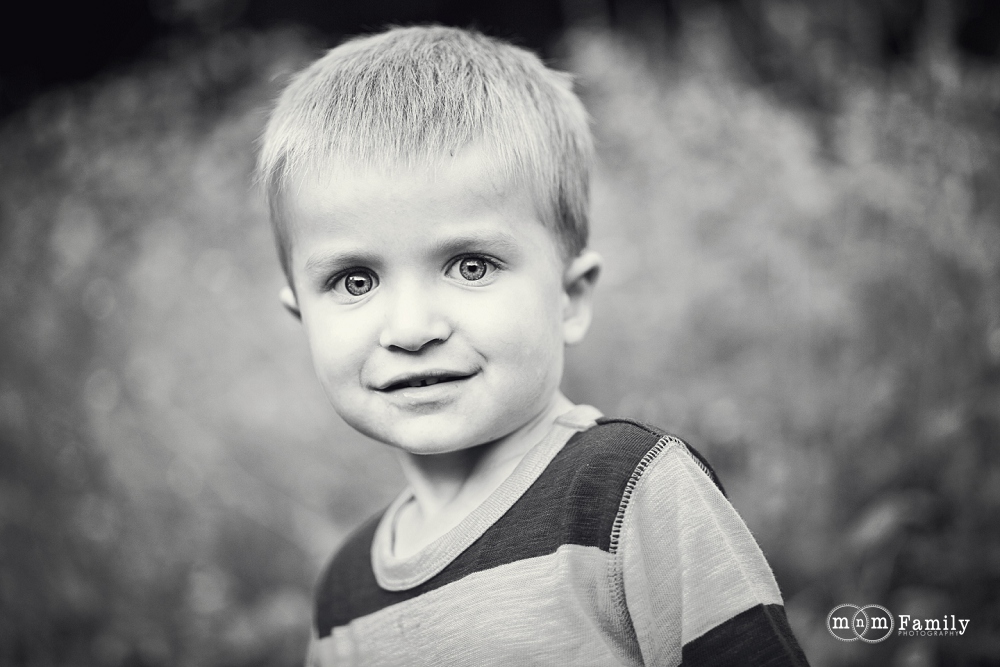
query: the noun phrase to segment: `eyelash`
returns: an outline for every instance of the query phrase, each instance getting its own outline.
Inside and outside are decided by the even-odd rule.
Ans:
[[[368,269],[360,267],[355,267],[341,272],[332,277],[327,284],[327,290],[337,292],[353,298],[359,298],[369,293],[376,288],[377,288],[380,282],[376,273]],[[347,279],[355,274],[366,274],[370,280],[370,287],[360,294],[352,294],[347,286]]]
[[[447,267],[445,273],[449,276],[467,283],[487,284],[488,282],[492,282],[492,277],[504,267],[499,261],[484,255],[473,254],[458,257],[451,261]],[[482,276],[478,278],[468,278],[464,275],[459,276],[450,276],[457,269],[461,275],[461,269],[462,263],[467,260],[475,260],[484,263],[486,267]]]
[[[474,254],[457,257],[448,264],[444,273],[467,284],[476,283],[485,285],[492,281],[491,277],[503,268],[502,264],[497,260],[487,256]],[[369,269],[361,267],[356,267],[339,272],[327,282],[327,289],[354,298],[359,298],[366,295],[379,286],[380,282],[378,275]],[[449,275],[457,268],[461,274],[462,262],[468,260],[476,260],[484,263],[486,267],[482,276],[478,278],[468,278],[464,275],[457,277]],[[348,286],[347,279],[356,274],[367,276],[370,285],[360,294],[353,294]]]

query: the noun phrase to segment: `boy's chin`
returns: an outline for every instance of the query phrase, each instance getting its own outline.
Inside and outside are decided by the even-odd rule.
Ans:
[[[388,445],[410,454],[424,456],[441,455],[470,449],[493,439],[487,436],[477,437],[467,434],[454,433],[446,437],[434,437],[419,433],[398,433],[389,435],[384,438],[376,438]]]
[[[445,454],[472,448],[503,437],[502,429],[492,428],[483,424],[456,424],[450,419],[440,420],[424,418],[396,424],[350,424],[355,428],[373,439],[410,454],[419,455],[430,455]]]

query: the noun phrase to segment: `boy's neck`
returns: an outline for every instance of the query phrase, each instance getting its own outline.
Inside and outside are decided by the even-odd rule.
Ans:
[[[453,452],[428,455],[420,455],[399,451],[399,459],[404,473],[413,491],[418,511],[424,521],[432,521],[435,516],[456,511],[460,514],[466,514],[477,506],[508,477],[526,453],[546,435],[557,418],[575,406],[558,390],[544,409],[530,421],[504,437],[492,442]]]

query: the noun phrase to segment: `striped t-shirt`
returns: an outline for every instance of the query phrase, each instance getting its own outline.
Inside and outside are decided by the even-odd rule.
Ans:
[[[760,549],[722,491],[713,472],[697,453],[678,439],[632,421],[603,419],[595,408],[580,406],[559,418],[550,433],[528,453],[500,487],[453,530],[408,559],[393,557],[391,531],[397,512],[413,495],[405,492],[387,510],[354,533],[329,564],[317,589],[314,635],[309,654],[310,666],[349,665],[806,665],[806,660],[789,628],[776,583]]]

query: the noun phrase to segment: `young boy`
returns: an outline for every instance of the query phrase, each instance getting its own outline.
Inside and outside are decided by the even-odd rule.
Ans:
[[[317,374],[337,413],[355,429],[394,448],[410,486],[385,510],[354,533],[336,554],[318,585],[310,665],[805,665],[785,618],[780,595],[765,559],[706,463],[681,440],[630,420],[604,419],[594,407],[573,405],[560,391],[565,346],[581,341],[588,328],[600,257],[587,249],[588,180],[593,150],[585,113],[566,76],[547,69],[533,54],[475,33],[443,27],[402,28],[344,43],[297,75],[278,101],[263,138],[260,166],[287,284],[280,298],[305,328]]]

